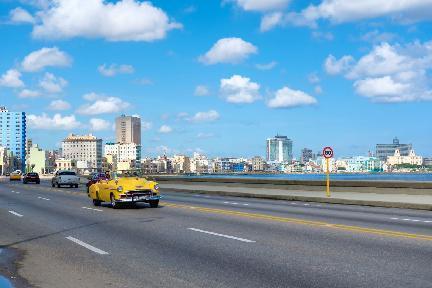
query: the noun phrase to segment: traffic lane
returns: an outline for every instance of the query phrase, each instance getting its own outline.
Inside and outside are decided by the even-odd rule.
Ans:
[[[82,235],[75,235],[76,237],[81,238],[93,236],[97,239],[91,239],[90,243],[97,243],[109,251],[106,246],[112,246],[114,251],[122,251],[118,249],[126,249],[119,255],[125,255],[125,266],[135,255],[142,256],[137,258],[136,264],[140,264],[141,263],[139,259],[146,259],[150,254],[152,259],[157,259],[161,252],[165,250],[169,243],[179,244],[179,239],[183,239],[181,245],[173,245],[171,250],[176,251],[185,247],[194,246],[193,250],[197,248],[200,250],[209,250],[209,244],[212,251],[208,251],[202,255],[200,254],[198,258],[207,258],[214,259],[215,263],[212,266],[220,264],[222,266],[227,263],[220,263],[221,260],[229,258],[229,264],[234,260],[229,257],[234,253],[231,251],[238,251],[239,247],[227,247],[226,241],[231,239],[223,241],[218,236],[211,240],[208,237],[215,235],[203,235],[199,234],[204,242],[202,247],[196,247],[195,239],[199,236],[191,236],[196,232],[190,230],[183,226],[184,229],[180,229],[182,223],[190,224],[201,230],[208,229],[207,231],[213,231],[227,235],[231,234],[244,237],[243,239],[250,238],[257,243],[267,243],[269,247],[276,246],[275,251],[272,255],[262,256],[257,259],[256,258],[241,260],[242,255],[252,255],[258,251],[262,251],[260,249],[246,250],[241,252],[239,256],[235,253],[235,259],[240,258],[240,262],[234,262],[237,266],[246,267],[245,271],[239,271],[229,266],[229,271],[235,271],[236,277],[238,278],[227,277],[227,286],[221,286],[224,287],[230,287],[231,282],[239,278],[239,273],[243,278],[240,283],[249,285],[247,277],[254,267],[247,267],[243,262],[252,263],[258,263],[261,268],[263,264],[267,267],[273,267],[270,270],[264,269],[259,270],[264,274],[255,274],[257,278],[253,278],[253,281],[260,284],[256,286],[248,286],[255,287],[266,285],[263,283],[271,283],[271,287],[282,287],[289,282],[292,287],[297,283],[301,286],[306,286],[313,287],[310,279],[305,279],[294,276],[305,270],[305,268],[300,265],[299,271],[295,270],[294,273],[287,278],[282,276],[286,274],[286,269],[282,268],[284,263],[278,263],[271,260],[268,264],[269,259],[273,259],[278,255],[285,255],[282,260],[290,259],[289,258],[293,251],[287,255],[283,254],[284,246],[291,242],[286,240],[280,241],[274,241],[270,246],[271,239],[285,239],[280,237],[286,234],[289,235],[301,235],[302,231],[310,229],[312,227],[307,227],[307,229],[301,225],[299,225],[305,229],[301,229],[295,233],[283,233],[279,236],[273,237],[278,229],[272,228],[267,231],[262,231],[262,227],[269,227],[269,221],[261,222],[254,219],[245,219],[233,218],[229,216],[217,215],[216,216],[208,213],[199,213],[192,210],[191,211],[179,209],[146,209],[146,211],[152,211],[153,216],[155,216],[153,211],[163,211],[163,219],[176,220],[180,220],[182,221],[177,221],[172,225],[168,225],[165,223],[156,227],[150,227],[149,223],[161,222],[159,218],[146,219],[136,218],[132,218],[122,222],[116,221],[110,221],[101,225],[97,225],[91,228],[82,228],[83,230],[77,230],[77,233],[85,233]],[[188,287],[190,283],[205,283],[210,276],[201,271],[193,278],[184,279],[181,275],[185,273],[184,269],[180,269],[181,273],[178,275],[175,273],[166,280],[169,281],[174,281],[174,279],[186,282]],[[326,286],[342,287],[348,283],[342,281],[346,276],[339,273],[337,277],[342,278],[338,280],[332,279],[326,280],[324,276],[317,277],[313,278],[322,286]],[[155,267],[160,267],[161,271],[166,271],[166,262],[172,261],[173,253],[175,252],[169,252],[166,259],[162,258],[159,265],[155,265]],[[298,239],[294,239],[293,243],[307,243],[307,238],[315,239],[317,235],[305,235]],[[192,261],[194,264],[196,261],[189,259],[189,256],[193,251],[187,251],[186,255],[182,254],[185,261]],[[122,210],[115,210],[115,214],[129,214],[132,210]],[[283,282],[272,282],[272,280],[265,277],[270,274]],[[338,265],[342,271],[345,264],[344,256],[342,256],[340,260],[344,262]],[[215,249],[221,249],[220,256],[214,256],[213,251]],[[173,272],[179,270],[177,261],[176,264],[171,268]],[[306,250],[313,250],[313,245],[309,248],[307,244],[303,244]],[[110,240],[117,235],[121,236],[119,240],[113,241]],[[341,246],[337,245],[331,249],[334,250],[339,250]],[[209,274],[214,273],[214,269],[209,268]],[[150,247],[150,250],[143,250],[143,243],[145,243],[144,248]],[[149,227],[149,231],[142,231],[144,227]],[[217,248],[210,245],[208,241],[212,241],[213,245],[219,247]],[[181,258],[180,255],[174,255],[174,259]],[[125,231],[123,230],[130,225],[133,226]],[[121,243],[121,247],[117,247],[115,243]],[[136,240],[130,241],[133,234]],[[155,264],[155,260],[148,264],[149,265]],[[132,265],[129,270],[135,267],[139,265]],[[187,272],[195,267],[188,267]],[[352,283],[359,283],[359,279],[353,279],[357,281]],[[247,225],[252,225],[252,227],[246,229]],[[201,267],[203,263],[199,263],[197,267]],[[102,245],[103,240],[107,241],[107,243]],[[225,272],[228,276],[227,271],[222,270],[221,273]],[[292,229],[295,225],[288,225]],[[187,235],[183,237],[180,237],[183,233]],[[267,263],[260,263],[266,259]],[[143,227],[139,229],[140,222]],[[214,279],[215,283],[220,279]],[[107,235],[102,236],[104,231]],[[142,255],[137,252],[143,251]],[[160,229],[160,227],[166,228],[168,229]],[[156,253],[152,256],[151,252]],[[244,229],[248,231],[239,231]],[[206,255],[208,252],[212,255]],[[204,278],[200,277],[204,275],[206,276]],[[336,240],[331,242],[337,243]],[[137,210],[141,212],[145,210]],[[195,215],[187,215],[190,213]],[[286,227],[286,225],[282,225],[282,227]],[[87,229],[91,231],[83,231]],[[102,232],[98,230],[102,228]],[[339,235],[336,239],[340,239]],[[342,284],[337,284],[341,281]],[[94,230],[98,231],[96,234]],[[158,236],[160,232],[162,235]],[[236,286],[241,287],[242,285]],[[337,261],[332,261],[332,263]],[[324,279],[319,278],[324,277]],[[128,283],[132,281],[131,279]]]
[[[98,242],[103,246],[110,246],[120,255],[121,265],[133,272],[140,265],[151,265],[157,270],[161,269],[172,277],[199,286],[215,286],[218,282],[220,287],[360,287],[368,286],[385,287],[423,287],[432,280],[429,269],[432,263],[429,256],[432,251],[430,242],[353,233],[324,227],[282,223],[245,218],[235,218],[225,215],[216,215],[198,212],[193,209],[164,209],[156,209],[162,213],[164,218],[147,219],[133,218],[126,222],[111,222],[95,227],[91,236],[97,237],[91,242]],[[251,241],[247,242],[220,236],[220,234]],[[195,230],[205,231],[213,233],[200,233]],[[79,232],[90,235],[84,229]],[[151,258],[152,262],[142,262]],[[119,247],[114,243],[123,243]]]
[[[203,194],[180,192],[175,192],[165,189],[161,191],[167,195],[179,197],[190,197],[220,201],[239,202],[239,204],[250,204],[246,206],[257,205],[261,206],[268,205],[272,208],[277,207],[281,207],[301,205],[318,210],[324,210],[328,209],[346,212],[362,212],[387,215],[395,215],[399,213],[403,214],[408,217],[420,217],[424,216],[428,217],[432,217],[432,212],[430,211],[409,209],[393,208],[377,207],[357,205],[348,205],[340,204],[322,203],[314,202],[296,201],[276,200],[240,197],[224,196]]]
[[[165,192],[165,199],[174,203],[181,203],[193,205],[201,205],[205,207],[209,207],[227,209],[233,209],[241,211],[257,213],[263,213],[275,216],[292,217],[298,219],[324,221],[335,224],[342,224],[360,226],[372,228],[386,229],[419,234],[430,234],[432,225],[432,218],[427,218],[431,213],[427,211],[416,211],[404,209],[374,208],[376,207],[356,207],[347,213],[345,209],[340,209],[339,205],[330,204],[325,206],[315,203],[310,203],[283,201],[277,201],[253,199],[241,198],[242,202],[236,197],[197,197],[193,194],[174,192]],[[54,192],[68,200],[72,199],[66,194],[71,191],[76,192],[75,188],[54,188],[22,185],[17,187],[31,189],[32,187],[39,188],[50,193]],[[84,200],[83,205],[89,205],[86,203],[92,203]],[[246,206],[240,204],[251,204]],[[239,205],[231,205],[235,203]]]
[[[201,197],[195,197],[188,195],[178,195],[176,191],[172,193],[164,192],[165,197],[163,201],[194,206],[199,206],[220,209],[226,209],[251,213],[255,213],[266,214],[274,216],[327,222],[333,224],[339,224],[352,225],[373,228],[394,230],[412,233],[416,233],[432,235],[432,213],[425,211],[414,212],[410,210],[398,209],[379,213],[375,213],[376,209],[371,210],[367,209],[355,210],[348,212],[339,209],[335,209],[331,206],[321,206],[317,207],[312,203],[297,203],[282,201],[285,203],[269,203],[265,201],[262,203],[252,202],[247,199],[238,199],[234,202],[231,198],[219,197],[215,198]],[[231,203],[237,203],[239,205],[232,205]],[[389,209],[387,208],[380,208],[383,210]],[[246,206],[241,204],[250,204]]]

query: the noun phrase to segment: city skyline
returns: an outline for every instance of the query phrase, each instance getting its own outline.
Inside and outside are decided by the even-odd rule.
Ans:
[[[132,0],[139,16],[155,13],[161,33],[147,33],[146,23],[136,23],[142,31],[132,30],[125,26],[112,34],[83,25],[74,35],[66,34],[68,23],[58,23],[42,12],[50,10],[54,16],[61,7],[43,7],[13,1],[0,3],[0,14],[3,20],[0,28],[5,42],[0,63],[0,86],[1,104],[11,111],[26,111],[28,118],[27,137],[45,149],[59,148],[61,140],[70,133],[81,134],[93,133],[107,142],[114,141],[114,119],[122,114],[139,115],[141,119],[143,157],[158,155],[168,150],[169,154],[192,154],[195,150],[211,156],[265,156],[265,139],[279,133],[293,140],[294,157],[299,159],[301,149],[308,147],[315,152],[328,145],[333,146],[336,156],[364,155],[375,150],[376,143],[389,143],[396,136],[404,143],[412,143],[417,155],[432,156],[429,135],[432,129],[426,118],[431,107],[431,89],[428,83],[432,62],[431,34],[426,30],[431,18],[420,17],[422,7],[407,7],[405,11],[382,11],[369,17],[363,16],[341,18],[338,9],[331,16],[311,20],[316,28],[300,27],[270,16],[293,12],[299,13],[309,6],[296,1],[278,1],[285,5],[270,7],[247,7],[240,1],[210,1],[205,4],[194,1],[167,4],[162,1],[154,1],[148,5]],[[400,19],[413,13],[419,16],[407,22]],[[100,14],[106,13],[107,7],[100,4]],[[118,5],[119,13],[127,9]]]

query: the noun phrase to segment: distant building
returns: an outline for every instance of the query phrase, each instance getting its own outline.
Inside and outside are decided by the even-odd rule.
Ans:
[[[135,143],[106,143],[104,147],[104,156],[111,155],[115,155],[118,162],[128,161],[132,160],[139,161],[141,160],[141,145],[139,145]]]
[[[256,171],[256,172],[260,171],[264,171],[265,169],[266,162],[265,161],[262,157],[258,156],[256,156],[252,158],[252,171]]]
[[[278,135],[273,138],[268,138],[266,144],[266,157],[267,161],[272,162],[278,162],[280,163],[285,162],[289,162],[293,159],[292,152],[292,140],[287,138],[286,136],[280,136]]]
[[[392,144],[377,144],[376,147],[375,157],[379,158],[382,161],[386,161],[388,156],[393,156],[397,148],[399,151],[401,156],[408,156],[410,152],[412,149],[412,144],[400,144],[399,139],[395,137]]]
[[[338,172],[381,172],[383,169],[383,162],[376,157],[364,156],[355,156],[357,157],[344,158],[336,160],[335,165]]]
[[[122,115],[116,118],[115,122],[116,142],[119,143],[134,143],[141,146],[141,120],[139,117]]]
[[[60,158],[55,160],[55,166],[56,170],[66,170],[75,171],[77,170],[76,165],[76,160]]]
[[[26,116],[25,112],[10,112],[4,107],[0,107],[0,125],[1,129],[0,140],[0,146],[7,148],[12,154],[12,156],[17,158],[18,162],[18,167],[14,167],[23,171],[25,171],[26,165]]]
[[[305,164],[309,162],[310,160],[314,158],[312,150],[307,148],[303,148],[301,152],[301,158],[300,160],[301,164]]]
[[[432,158],[423,158],[423,165],[426,166],[432,166]]]
[[[414,151],[415,150],[411,150],[407,156],[405,156],[401,155],[400,150],[398,149],[397,148],[393,156],[388,156],[386,164],[391,166],[396,165],[405,164],[416,165],[421,166],[423,163],[423,159],[421,156],[417,156]]]
[[[62,141],[62,155],[64,159],[78,161],[88,161],[90,164],[89,171],[100,171],[102,168],[102,140],[96,137],[91,134],[87,135],[77,135],[71,134]]]
[[[175,155],[172,160],[172,162],[173,172],[177,174],[190,173],[191,171],[191,162],[189,157],[182,155]]]
[[[45,174],[51,173],[54,169],[52,160],[51,162],[49,152],[39,148],[37,144],[34,144],[29,148],[28,153],[29,151],[27,162],[27,171],[38,172],[36,173]]]

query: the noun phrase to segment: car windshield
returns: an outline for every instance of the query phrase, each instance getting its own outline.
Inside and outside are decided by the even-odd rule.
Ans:
[[[27,176],[38,176],[38,174],[36,173],[28,173]]]

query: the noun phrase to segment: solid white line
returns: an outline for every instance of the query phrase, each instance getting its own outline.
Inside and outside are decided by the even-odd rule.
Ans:
[[[90,250],[94,252],[103,255],[105,255],[110,254],[106,252],[82,241],[71,236],[69,236],[65,238],[73,242]]]
[[[221,234],[213,232],[203,230],[195,228],[188,228],[188,230],[191,230],[197,232],[208,234],[212,235],[226,238],[236,240],[243,242],[250,243],[255,243],[256,241],[246,239],[233,236]]]
[[[102,212],[104,210],[92,208],[86,207],[81,207],[84,209],[96,211]]]
[[[10,211],[8,212],[14,215],[19,217],[23,217],[24,216],[14,211]]]

